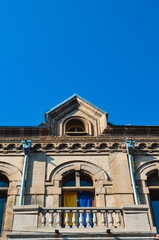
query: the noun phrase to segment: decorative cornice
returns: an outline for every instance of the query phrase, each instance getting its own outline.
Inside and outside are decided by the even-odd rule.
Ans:
[[[21,141],[24,140],[31,140],[32,142],[31,148],[31,152],[71,152],[107,152],[122,151],[126,151],[125,140],[128,139],[133,139],[135,142],[135,152],[154,152],[159,151],[159,138],[153,137],[137,137],[133,138],[115,137],[30,137],[24,138],[20,137],[16,137],[12,138],[10,137],[8,138],[0,138],[0,152],[8,153],[15,152],[23,152]]]

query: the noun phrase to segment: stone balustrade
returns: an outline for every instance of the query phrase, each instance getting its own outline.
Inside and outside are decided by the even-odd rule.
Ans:
[[[109,228],[113,232],[124,233],[133,231],[148,234],[155,233],[151,227],[148,212],[148,205],[129,205],[118,207],[67,207],[60,207],[52,208],[40,207],[36,205],[24,205],[22,206],[14,206],[13,232],[23,233],[24,232],[54,232],[58,230],[60,232],[68,232],[72,233],[77,232],[101,232],[105,233]]]
[[[48,226],[56,228],[96,228],[96,227],[100,228],[104,227],[109,228],[115,227],[116,228],[120,227],[123,221],[122,213],[122,209],[120,208],[111,208],[105,207],[101,208],[95,207],[59,207],[57,208],[41,208],[39,217],[40,221],[40,226],[43,227],[48,227]]]

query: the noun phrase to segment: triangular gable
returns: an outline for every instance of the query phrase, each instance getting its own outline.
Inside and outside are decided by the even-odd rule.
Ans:
[[[74,95],[64,101],[56,106],[52,108],[45,113],[46,122],[46,126],[49,128],[53,135],[57,136],[61,136],[65,134],[64,125],[65,121],[66,121],[71,118],[78,118],[87,123],[89,131],[88,130],[88,135],[91,135],[96,136],[102,134],[105,129],[107,126],[107,113],[89,102],[83,98],[76,94],[74,94]]]
[[[105,114],[107,114],[107,112],[106,112],[90,102],[79,95],[78,94],[74,94],[68,98],[52,108],[45,112],[45,114],[49,114],[51,112],[55,110],[59,107],[65,104],[71,100],[75,98],[78,99],[76,98],[80,99],[90,105],[97,109]]]

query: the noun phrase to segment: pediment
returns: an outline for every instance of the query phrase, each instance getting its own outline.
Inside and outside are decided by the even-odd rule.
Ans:
[[[78,122],[80,126],[80,120],[82,125],[82,123],[83,123],[85,127],[85,131],[87,135],[96,136],[101,135],[107,126],[107,113],[100,109],[81,97],[79,95],[75,94],[60,104],[51,109],[45,113],[46,122],[46,126],[50,129],[52,135],[57,136],[61,136],[66,134],[66,128],[68,124],[68,121],[70,121],[69,124],[77,122],[76,123],[76,124],[78,128]],[[81,127],[79,126],[78,130]]]

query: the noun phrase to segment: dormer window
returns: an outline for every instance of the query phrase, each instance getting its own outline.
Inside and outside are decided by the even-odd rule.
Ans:
[[[107,114],[84,99],[77,95],[75,95],[68,99],[52,109],[46,112],[46,126],[50,133],[50,135],[57,136],[88,136],[86,135],[93,136],[99,136],[104,133],[104,132],[107,127]]]
[[[85,135],[87,134],[84,122],[80,119],[78,119],[74,118],[76,119],[72,119],[66,122],[66,127],[65,125],[66,133],[66,134],[71,136],[80,135]]]

